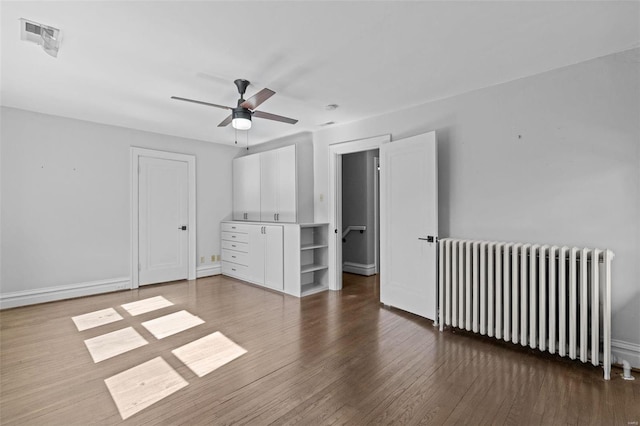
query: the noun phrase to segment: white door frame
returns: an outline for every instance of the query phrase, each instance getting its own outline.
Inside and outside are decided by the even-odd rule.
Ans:
[[[379,209],[379,156],[373,157],[373,164],[372,164],[374,176],[374,245],[375,273],[378,274],[380,273],[380,251],[379,238],[380,232]]]
[[[176,153],[135,147],[130,147],[130,192],[131,196],[130,239],[130,245],[131,261],[130,265],[131,275],[131,289],[139,288],[139,169],[139,157],[148,157],[186,162],[188,166],[188,235],[188,280],[196,279],[196,157],[193,155]]]
[[[329,257],[329,290],[342,290],[342,213],[342,155],[352,153],[377,149],[383,144],[391,142],[391,135],[388,134],[369,138],[337,143],[329,146],[329,222],[330,230]],[[337,234],[334,230],[338,230]]]

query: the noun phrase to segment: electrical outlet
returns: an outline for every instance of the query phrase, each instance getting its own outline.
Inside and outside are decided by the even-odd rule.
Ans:
[[[216,261],[216,255],[211,255],[211,261],[214,262]]]
[[[205,262],[205,258],[206,257],[202,256],[200,258],[200,263],[204,263]]]
[[[221,261],[221,255],[216,255],[217,261]]]

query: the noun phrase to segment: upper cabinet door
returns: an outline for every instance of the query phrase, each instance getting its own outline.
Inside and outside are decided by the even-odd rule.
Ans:
[[[279,180],[278,176],[279,172],[278,159],[278,150],[264,152],[259,155],[261,164],[260,172],[261,206],[261,220],[266,221],[273,222],[277,221],[278,205]]]
[[[260,158],[256,155],[237,158],[233,162],[233,220],[246,220],[257,221],[261,220],[260,211],[260,200],[261,196],[260,185],[261,176],[260,175]]]
[[[278,205],[277,218],[279,222],[289,222],[293,223],[297,222],[297,197],[296,148],[295,144],[277,150],[278,158],[278,193]]]

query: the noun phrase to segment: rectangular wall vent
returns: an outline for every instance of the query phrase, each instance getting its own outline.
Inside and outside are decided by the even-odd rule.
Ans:
[[[21,40],[31,42],[40,45],[46,53],[54,57],[57,57],[60,43],[60,30],[56,28],[48,26],[22,18],[21,19]]]

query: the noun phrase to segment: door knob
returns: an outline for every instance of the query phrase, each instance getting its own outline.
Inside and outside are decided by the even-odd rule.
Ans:
[[[181,225],[183,226],[179,226],[178,229],[181,230],[187,230],[187,225]]]

